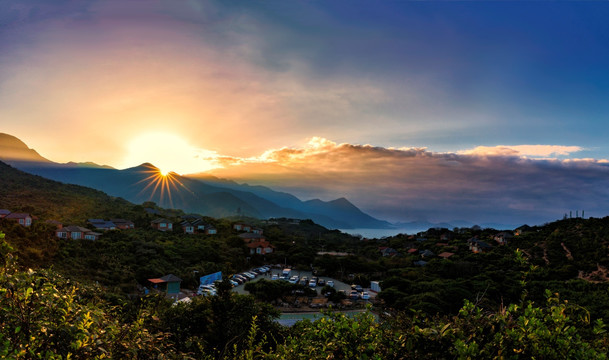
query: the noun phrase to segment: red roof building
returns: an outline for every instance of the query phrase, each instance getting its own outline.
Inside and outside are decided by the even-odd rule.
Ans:
[[[10,213],[3,218],[9,220],[18,222],[21,225],[27,227],[31,226],[32,222],[32,218],[30,214],[24,213]]]

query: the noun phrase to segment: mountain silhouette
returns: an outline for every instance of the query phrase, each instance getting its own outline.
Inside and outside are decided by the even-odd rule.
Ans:
[[[280,217],[304,219],[310,219],[321,225],[331,228],[387,228],[392,226],[387,222],[376,219],[364,213],[354,205],[344,198],[326,202],[319,200],[302,201],[290,194],[276,191],[263,186],[240,185],[234,182],[213,177],[206,177],[202,179],[172,173],[161,177],[159,169],[150,163],[144,163],[134,167],[120,170],[91,163],[79,164],[58,164],[43,158],[17,138],[8,135],[0,138],[0,149],[4,147],[12,149],[10,153],[0,153],[0,159],[24,171],[57,181],[85,186],[100,190],[112,196],[121,197],[134,203],[152,201],[163,207],[180,209],[213,217],[246,216],[261,218]],[[26,162],[24,154],[29,154]]]

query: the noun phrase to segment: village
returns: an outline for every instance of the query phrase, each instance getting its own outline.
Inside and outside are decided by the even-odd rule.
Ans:
[[[248,294],[247,286],[261,280],[286,282],[314,290],[305,295],[302,289],[280,294],[281,301],[272,302],[283,312],[317,311],[321,308],[348,309],[363,309],[366,303],[376,303],[378,294],[381,290],[382,278],[365,282],[364,286],[348,282],[349,276],[353,278],[353,274],[341,279],[318,275],[315,268],[294,268],[287,264],[269,264],[249,268],[235,274],[201,274],[198,284],[193,288],[183,288],[181,278],[173,274],[150,278],[139,287],[144,294],[153,293],[162,293],[177,302],[187,302],[194,296],[212,296],[216,294],[215,284],[226,276],[234,291],[241,294]],[[54,236],[59,239],[70,240],[97,241],[107,233],[114,231],[129,231],[136,228],[134,222],[128,219],[116,218],[103,219],[99,218],[88,219],[79,225],[71,224],[65,225],[53,219],[41,220],[34,215],[26,213],[15,213],[5,209],[0,209],[0,221],[13,221],[26,228],[39,221],[54,227]],[[415,235],[407,235],[407,246],[399,250],[390,246],[378,246],[378,253],[382,258],[399,260],[406,257],[411,260],[414,267],[424,267],[432,259],[449,260],[459,252],[459,246],[454,243],[455,232],[451,231],[435,234],[430,228],[430,232],[421,232]],[[184,214],[172,220],[162,217],[153,218],[147,225],[151,231],[181,233],[187,236],[218,236],[218,230],[201,216],[194,214]],[[277,225],[277,218],[263,221],[261,226],[256,226],[240,221],[232,221],[230,232],[242,240],[247,252],[248,260],[252,257],[258,257],[262,259],[276,251],[276,247],[264,235],[263,225]],[[467,249],[474,254],[490,251],[493,247],[491,242],[498,246],[505,245],[530,228],[525,226],[512,231],[500,231],[483,240],[477,235],[467,240]],[[354,255],[348,252],[328,251],[317,251],[317,256],[339,259]],[[430,246],[429,236],[440,239]],[[283,219],[297,225],[300,220],[292,219]],[[146,209],[149,214],[158,215],[157,211]],[[360,242],[367,243],[374,240],[363,238]],[[376,239],[381,245],[385,240]]]

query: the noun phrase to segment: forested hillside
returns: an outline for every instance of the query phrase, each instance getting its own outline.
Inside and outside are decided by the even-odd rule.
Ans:
[[[31,213],[43,219],[52,219],[67,222],[74,222],[93,217],[130,217],[134,214],[132,204],[120,198],[111,197],[100,191],[81,186],[66,184],[22,172],[0,161],[0,207],[16,212],[21,211]]]

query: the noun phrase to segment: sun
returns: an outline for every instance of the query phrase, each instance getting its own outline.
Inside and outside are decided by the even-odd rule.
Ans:
[[[144,164],[143,169],[139,171],[146,177],[136,183],[136,185],[141,184],[143,186],[138,195],[149,193],[149,199],[152,200],[158,193],[159,200],[159,204],[167,204],[173,208],[173,203],[172,190],[176,191],[181,189],[190,191],[179,179],[177,174],[173,172],[163,172],[161,169],[157,168],[150,164]]]
[[[173,172],[180,175],[201,172],[217,167],[212,159],[217,155],[215,152],[195,147],[178,135],[172,133],[158,132],[151,132],[138,135],[129,142],[127,146],[127,153],[124,161],[125,167],[131,167],[139,165],[143,163],[151,163],[160,170],[162,176],[166,176]]]

